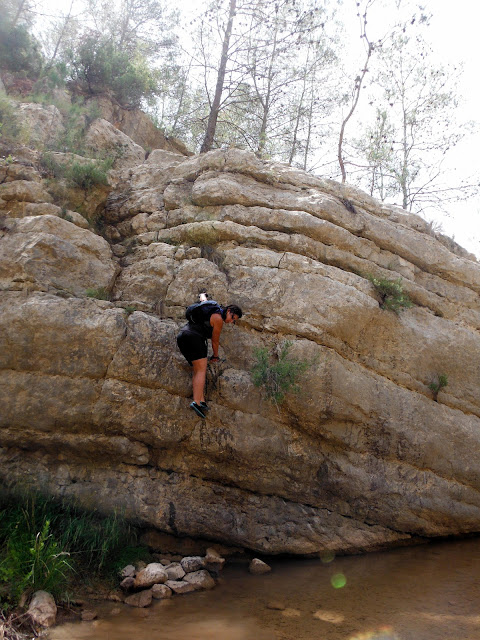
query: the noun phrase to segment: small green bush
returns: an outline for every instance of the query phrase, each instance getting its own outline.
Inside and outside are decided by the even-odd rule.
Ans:
[[[377,278],[368,273],[367,278],[373,285],[381,298],[380,307],[383,309],[393,311],[398,314],[400,310],[409,308],[413,306],[413,304],[408,295],[403,290],[402,279],[392,280],[381,278]]]
[[[110,292],[108,291],[103,287],[98,287],[100,288],[91,288],[87,289],[85,293],[87,297],[96,298],[96,299],[105,300],[110,300],[111,296]]]
[[[112,167],[114,161],[112,157],[102,160],[93,160],[85,162],[74,161],[70,163],[61,163],[56,160],[51,152],[46,152],[41,155],[40,161],[43,167],[57,179],[65,178],[71,184],[87,190],[97,185],[108,185],[108,172]]]
[[[87,190],[96,185],[107,185],[108,183],[107,173],[104,166],[100,166],[94,161],[86,163],[74,162],[68,167],[66,176],[71,182],[80,187]]]
[[[448,385],[448,377],[444,374],[440,374],[438,377],[437,382],[433,382],[429,384],[429,388],[433,394],[433,398],[437,403],[438,399],[438,395],[440,391]]]
[[[134,312],[136,311],[136,308],[137,307],[128,305],[124,307],[124,312],[125,312],[127,316],[129,316]]]
[[[300,389],[297,383],[300,376],[307,370],[310,365],[307,361],[301,361],[290,356],[289,353],[293,343],[287,340],[281,345],[279,354],[272,354],[266,347],[261,347],[254,350],[254,354],[256,361],[251,370],[252,379],[255,387],[262,387],[265,391],[267,398],[273,402],[277,407],[282,404],[288,392],[298,393]]]

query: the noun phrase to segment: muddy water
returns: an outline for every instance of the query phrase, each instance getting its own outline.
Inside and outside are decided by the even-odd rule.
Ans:
[[[148,609],[140,610],[106,602],[97,608],[101,618],[93,622],[70,623],[54,629],[48,637],[52,640],[362,640],[480,640],[480,538],[397,550],[361,556],[336,558],[329,562],[318,560],[288,560],[271,562],[273,572],[264,576],[250,576],[243,565],[227,566],[223,573],[221,584],[211,591],[178,596],[168,601],[157,601]]]

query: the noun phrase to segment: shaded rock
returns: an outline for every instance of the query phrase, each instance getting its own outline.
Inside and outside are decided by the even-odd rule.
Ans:
[[[185,572],[180,563],[172,563],[164,567],[167,574],[169,580],[181,580],[185,576]]]
[[[266,605],[266,609],[277,610],[282,611],[286,609],[286,605],[283,601],[279,601],[273,600],[274,601],[269,601]]]
[[[172,581],[168,580],[165,584],[169,589],[175,593],[179,594],[183,594],[191,592],[196,590],[196,587],[192,584],[186,581]]]
[[[130,606],[140,608],[144,608],[150,606],[153,596],[151,589],[145,589],[129,596],[125,598],[124,602]]]
[[[33,595],[27,612],[34,624],[45,627],[49,627],[55,624],[56,621],[57,609],[53,596],[48,592],[40,590],[34,593]]]
[[[134,587],[138,589],[141,588],[145,589],[159,583],[164,583],[168,579],[167,572],[161,563],[151,563],[139,571],[136,575],[134,583]]]
[[[84,609],[81,614],[81,620],[84,621],[91,621],[95,620],[98,616],[98,615],[97,611],[90,609]]]
[[[271,567],[269,565],[257,558],[251,560],[249,567],[249,572],[254,575],[259,575],[267,573],[271,571]]]
[[[131,590],[134,588],[135,584],[135,580],[134,576],[128,576],[122,580],[119,586],[125,591]]]
[[[184,557],[180,562],[181,566],[186,573],[194,572],[204,568],[205,566],[205,559],[199,556],[192,556],[188,557]]]
[[[164,132],[155,126],[151,118],[139,109],[124,109],[118,103],[111,100],[106,96],[97,96],[95,99],[95,108],[99,108],[103,118],[109,121],[138,144],[144,148],[157,149],[164,149],[175,153],[179,153],[186,156],[193,155],[187,148],[184,143],[175,138],[165,136]]]
[[[205,567],[210,571],[217,573],[222,570],[225,564],[225,560],[214,548],[210,547],[206,550],[205,561]]]
[[[197,589],[212,589],[215,585],[215,581],[212,577],[207,570],[203,569],[191,573],[187,573],[184,578],[185,581],[193,585]]]
[[[151,592],[152,590],[152,595],[154,599],[164,599],[172,597],[172,591],[170,587],[165,584],[156,584],[152,586]]]

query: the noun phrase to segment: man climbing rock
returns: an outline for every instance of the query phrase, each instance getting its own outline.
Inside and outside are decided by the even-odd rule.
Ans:
[[[202,293],[200,297],[200,302],[189,306],[186,312],[188,323],[182,328],[177,337],[177,344],[182,354],[193,368],[192,376],[193,400],[189,407],[199,416],[205,419],[209,408],[205,400],[204,393],[207,367],[208,339],[211,339],[213,354],[210,358],[210,362],[218,362],[219,340],[224,323],[233,324],[243,315],[241,309],[235,305],[229,305],[223,309],[215,300],[209,300],[206,294]]]

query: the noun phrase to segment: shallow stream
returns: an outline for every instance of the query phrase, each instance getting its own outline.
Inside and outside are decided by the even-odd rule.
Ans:
[[[114,603],[103,603],[96,607],[100,618],[92,622],[67,623],[52,630],[50,640],[238,640],[480,640],[480,538],[400,549],[379,553],[320,560],[279,560],[270,562],[273,572],[262,576],[251,576],[244,565],[227,565],[222,574],[221,583],[211,591],[178,596],[166,601],[155,601],[149,609],[136,609]]]

